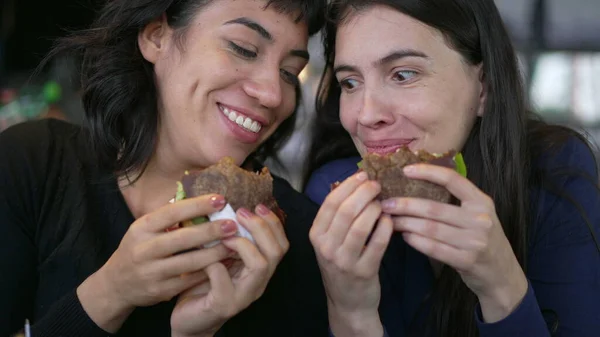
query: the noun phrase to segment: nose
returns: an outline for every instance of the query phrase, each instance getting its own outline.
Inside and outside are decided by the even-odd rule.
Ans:
[[[282,101],[282,94],[281,81],[279,71],[279,69],[266,70],[265,68],[258,70],[256,76],[248,81],[245,82],[243,86],[246,93],[257,100],[262,106],[269,108],[275,108],[281,105]]]
[[[363,98],[358,117],[358,123],[365,127],[374,128],[379,128],[386,125],[393,124],[395,119],[391,102],[397,98],[391,97],[384,97],[386,96],[383,90],[375,88],[376,89],[368,89],[364,90]]]

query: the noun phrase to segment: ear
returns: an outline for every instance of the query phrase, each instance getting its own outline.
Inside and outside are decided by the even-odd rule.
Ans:
[[[477,67],[480,88],[479,103],[477,114],[478,117],[482,117],[484,113],[486,103],[487,99],[488,88],[487,83],[485,78],[485,74],[483,68],[483,63],[480,63]]]
[[[138,42],[139,48],[144,58],[149,62],[153,64],[158,60],[165,51],[167,46],[167,42],[171,35],[171,29],[167,22],[165,13],[160,18],[156,19],[145,26],[138,34]]]

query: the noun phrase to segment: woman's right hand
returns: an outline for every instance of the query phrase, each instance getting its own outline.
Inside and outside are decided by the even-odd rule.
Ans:
[[[380,298],[380,286],[378,274],[380,264],[393,232],[393,223],[389,216],[383,215],[380,203],[375,200],[381,189],[377,182],[367,180],[366,173],[362,172],[348,178],[327,196],[316,217],[310,232],[310,239],[315,249],[327,294],[330,327],[334,335],[343,336],[383,336],[383,329],[378,313]]]
[[[136,220],[130,227],[117,249],[103,267],[83,282],[77,289],[77,294],[84,309],[91,319],[101,328],[110,333],[118,331],[125,320],[136,307],[150,306],[171,299],[186,290],[207,280],[207,276],[203,269],[210,265],[228,258],[233,252],[221,244],[205,249],[195,249],[215,240],[220,240],[235,235],[238,229],[234,221],[222,220],[166,232],[171,227],[179,222],[213,213],[223,208],[226,203],[222,196],[214,195],[206,195],[200,197],[183,200],[173,204],[169,204]]]

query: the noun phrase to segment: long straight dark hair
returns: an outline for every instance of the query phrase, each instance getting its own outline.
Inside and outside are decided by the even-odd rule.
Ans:
[[[90,29],[73,33],[57,42],[53,49],[41,64],[40,69],[58,54],[74,53],[82,60],[80,68],[86,123],[90,130],[92,145],[99,162],[118,175],[140,176],[154,152],[158,134],[159,116],[153,66],[143,58],[137,43],[138,33],[153,20],[165,15],[169,25],[176,30],[178,42],[182,42],[188,27],[196,14],[216,0],[171,0],[167,1],[147,0],[108,0]],[[264,0],[265,8],[273,9],[283,14],[293,15],[296,20],[306,22],[310,35],[317,33],[323,26],[326,0]],[[274,134],[248,158],[260,161],[275,155],[294,130],[296,112],[282,123]],[[300,88],[296,88],[296,109],[300,101]]]
[[[335,56],[336,29],[348,16],[374,6],[385,6],[401,12],[438,30],[443,34],[449,46],[459,52],[467,63],[474,65],[482,64],[487,95],[487,99],[483,116],[477,120],[462,151],[469,168],[469,179],[495,201],[496,211],[503,226],[504,231],[523,270],[527,268],[528,223],[532,222],[528,187],[541,184],[541,175],[532,165],[534,152],[541,153],[548,151],[550,146],[563,144],[572,136],[583,138],[570,129],[546,124],[528,112],[516,54],[497,8],[492,0],[333,0],[330,4],[323,38],[325,53],[326,66],[318,91],[316,106],[317,111],[310,153],[305,178],[305,183],[312,172],[331,160],[358,155],[352,140],[342,126],[339,117],[339,106],[340,88],[331,71]],[[422,335],[435,335],[441,337],[476,337],[478,333],[473,315],[478,300],[452,268],[445,266],[442,271],[431,294],[432,305],[428,323]]]

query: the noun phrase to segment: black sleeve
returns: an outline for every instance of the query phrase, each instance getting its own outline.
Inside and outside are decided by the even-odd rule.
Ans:
[[[34,307],[37,285],[37,270],[39,259],[37,247],[49,238],[40,235],[37,229],[44,206],[46,179],[46,173],[52,170],[53,161],[52,156],[55,151],[56,143],[48,126],[49,121],[37,121],[14,126],[0,133],[0,276],[0,336],[8,336],[22,329],[25,321],[34,317]],[[52,306],[43,318],[38,321],[32,320],[32,331],[36,337],[41,336],[106,336],[107,334],[93,323],[81,306],[74,290]]]

